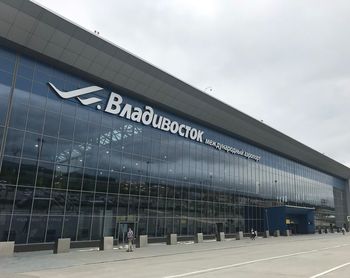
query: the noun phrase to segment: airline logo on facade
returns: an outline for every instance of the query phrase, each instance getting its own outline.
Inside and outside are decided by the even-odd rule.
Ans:
[[[102,101],[102,99],[94,97],[89,98],[85,99],[80,98],[80,96],[81,96],[98,91],[102,90],[103,88],[96,86],[92,86],[84,88],[74,90],[66,92],[64,92],[56,88],[53,84],[49,82],[49,85],[61,98],[66,99],[72,98],[76,97],[83,105],[89,105]],[[101,107],[98,108],[101,109]]]
[[[203,137],[204,131],[194,128],[190,126],[173,121],[166,117],[154,113],[154,109],[149,106],[145,106],[144,109],[127,103],[123,103],[123,97],[116,93],[111,92],[104,111],[105,112],[124,118],[158,129],[176,134],[182,137],[188,138],[194,141],[203,143]],[[48,84],[60,97],[64,99],[77,98],[82,105],[90,105],[102,102],[102,99],[96,97],[82,98],[82,96],[102,90],[103,88],[96,86],[91,86],[70,91],[64,92],[55,87],[50,81]],[[237,149],[209,139],[205,139],[204,143],[216,148],[216,149],[225,151],[228,153],[239,155],[243,157],[257,161],[259,161],[261,157],[242,150]],[[103,109],[102,106],[99,104],[95,107],[99,110]]]

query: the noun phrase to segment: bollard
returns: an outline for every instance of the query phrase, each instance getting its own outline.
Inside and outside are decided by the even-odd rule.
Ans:
[[[177,243],[177,234],[169,234],[167,237],[167,245],[176,245]]]
[[[217,234],[217,239],[216,237],[217,241],[224,241],[225,239],[225,233],[223,232],[221,232]]]
[[[146,247],[148,244],[148,236],[146,235],[140,235],[136,243],[136,247],[139,248]]]
[[[264,233],[263,237],[265,238],[269,238],[270,237],[269,230],[265,230],[267,231],[264,231]]]
[[[70,243],[71,239],[69,238],[60,238],[55,241],[54,250],[53,249],[54,254],[65,253],[69,252],[70,247]]]
[[[100,240],[100,246],[99,250],[102,251],[109,250],[113,250],[113,240],[114,240],[112,236],[110,236],[106,237],[108,236],[104,237]]]
[[[11,256],[13,256],[14,250],[14,241],[8,241],[6,242],[0,242],[0,257]]]
[[[236,240],[242,240],[243,238],[243,231],[239,231],[236,235]]]
[[[198,233],[195,235],[194,242],[197,243],[203,243],[203,233]]]
[[[279,237],[280,235],[280,230],[275,230],[274,235],[275,237]]]

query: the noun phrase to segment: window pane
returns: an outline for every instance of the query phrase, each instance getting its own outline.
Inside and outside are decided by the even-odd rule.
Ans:
[[[54,242],[57,238],[61,238],[62,225],[63,217],[50,216],[49,219],[48,225],[46,238],[46,242]]]
[[[0,214],[2,214],[11,213],[14,200],[15,192],[15,186],[13,186],[7,185],[9,186],[4,185],[0,185]],[[0,225],[1,227],[1,223]]]
[[[2,167],[0,174],[0,184],[14,184],[14,186],[17,182],[17,178],[19,165],[19,159],[17,158],[15,158],[4,156],[3,160]]]
[[[38,159],[43,146],[42,145],[42,140],[41,136],[36,134],[26,132],[25,137],[23,149],[23,157],[35,159]]]
[[[9,128],[8,131],[6,140],[5,153],[6,154],[12,156],[20,156],[22,151],[23,140],[24,136],[24,132],[16,130]]]
[[[83,169],[81,168],[74,167],[70,167],[69,182],[68,188],[71,190],[81,190],[82,185]]]
[[[76,240],[76,233],[78,221],[78,217],[71,216],[67,216],[64,220],[64,226],[63,235],[61,235],[65,238],[71,238],[71,240]]]
[[[24,130],[26,125],[27,115],[28,110],[28,106],[20,104],[18,105],[14,104],[12,107],[11,111],[10,122],[10,126],[15,128],[22,129]]]
[[[30,217],[28,216],[22,215],[14,215],[13,217],[11,229],[11,234],[13,231],[15,238],[15,243],[17,244],[21,244],[26,243],[27,236],[28,232],[29,226]]]
[[[0,241],[7,241],[10,231],[9,233],[9,228],[11,215],[1,215],[0,213]],[[13,241],[15,236],[13,232],[11,232],[9,240],[12,241]]]
[[[35,192],[34,202],[33,207],[33,214],[47,214],[48,212],[50,201],[50,189],[37,188]]]
[[[45,235],[46,229],[47,220],[47,216],[33,216],[31,220],[31,223],[29,237],[28,243],[37,243],[44,242]]]
[[[28,214],[31,212],[33,197],[33,188],[27,187],[18,186],[17,189],[15,202],[14,213],[17,214]]]
[[[68,166],[62,165],[56,165],[55,167],[55,171],[53,181],[53,187],[56,188],[61,189],[65,189],[67,188],[68,172]]]
[[[91,216],[80,216],[79,221],[79,225],[78,236],[77,240],[89,240],[90,238]]]
[[[65,205],[66,195],[66,191],[64,190],[52,190],[51,200],[50,209],[50,214],[60,215],[63,214]]]
[[[34,186],[35,182],[36,173],[37,167],[37,161],[26,159],[22,159],[19,176],[18,183],[19,185]]]
[[[27,128],[28,132],[29,131],[40,133],[42,132],[44,121],[45,115],[45,111],[41,109],[34,107],[30,107],[28,115]]]
[[[54,164],[45,162],[40,162],[38,170],[38,172],[36,184],[37,187],[45,187],[50,188],[52,184],[53,173],[54,169]]]

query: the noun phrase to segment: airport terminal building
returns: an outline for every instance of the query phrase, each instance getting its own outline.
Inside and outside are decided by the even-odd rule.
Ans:
[[[177,233],[179,237],[188,237],[200,232],[208,236],[223,230],[226,234],[234,234],[238,231],[290,229],[295,233],[313,233],[317,227],[346,226],[349,209],[349,185],[350,169],[287,136],[196,89],[94,34],[83,29],[32,2],[0,0],[0,241],[14,241],[19,246],[49,245],[58,238],[68,237],[74,242],[93,242],[105,235],[113,235],[116,239],[123,240],[127,226],[132,226],[137,234],[146,234],[153,239],[162,238],[170,233]]]

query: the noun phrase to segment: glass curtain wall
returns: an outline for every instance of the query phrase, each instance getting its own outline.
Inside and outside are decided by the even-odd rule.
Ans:
[[[76,99],[62,100],[46,84],[51,82],[64,91],[95,85],[35,60],[2,48],[0,52],[0,138],[1,142],[0,205],[0,240],[15,240],[16,244],[51,242],[60,237],[70,237],[73,241],[96,240],[103,235],[111,235],[122,240],[125,235],[125,226],[133,226],[137,234],[146,234],[152,237],[162,237],[169,233],[175,233],[186,236],[199,232],[214,234],[220,225],[227,234],[242,230],[246,232],[253,228],[259,231],[264,231],[264,208],[279,205],[291,205],[313,207],[322,215],[319,225],[334,221],[335,209],[333,187],[342,190],[344,181],[261,149],[161,110],[155,112],[169,118],[204,130],[207,136],[225,144],[262,156],[259,162],[218,150],[210,146],[124,119],[80,104]],[[145,105],[127,96],[127,92],[118,91],[127,102],[140,107]],[[95,93],[106,100],[112,88]]]

